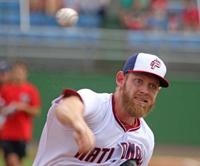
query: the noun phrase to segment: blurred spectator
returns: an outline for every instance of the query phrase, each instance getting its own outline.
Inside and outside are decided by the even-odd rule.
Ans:
[[[167,11],[168,0],[151,0],[149,10],[148,16],[146,22],[147,26],[146,24],[148,30],[157,31],[166,31],[167,29],[168,24]]]
[[[197,3],[193,1],[195,0],[185,0],[185,7],[183,11],[183,26],[185,31],[198,31],[199,29],[199,20],[198,9],[196,4]]]
[[[1,95],[5,102],[5,107],[1,110],[1,114],[7,115],[6,120],[3,126],[2,131],[2,148],[4,153],[5,165],[8,166],[18,166],[22,165],[22,160],[26,155],[26,147],[27,143],[31,140],[32,136],[32,120],[33,116],[40,114],[40,98],[39,93],[36,87],[27,80],[28,72],[26,64],[21,62],[17,62],[12,66],[11,76],[12,80],[9,84],[4,85],[1,91]]]
[[[121,0],[121,5],[122,7],[119,14],[120,14],[120,20],[122,27],[133,30],[144,30],[146,26],[146,21],[145,23],[146,17],[146,12],[148,5],[148,1],[132,0]]]
[[[128,10],[132,10],[134,5],[137,6],[141,6],[139,8],[142,10],[146,10],[149,6],[150,0],[120,0],[120,5],[122,8],[123,9]]]
[[[46,0],[30,0],[30,10],[35,12],[36,10],[36,12],[43,11],[44,11],[45,7]]]
[[[168,22],[167,14],[166,10],[159,9],[155,9],[151,8],[151,11],[150,9],[148,17],[146,21],[146,25],[148,30],[157,31],[165,31],[167,30]]]
[[[62,7],[63,5],[62,0],[30,0],[30,6],[31,12],[43,12],[49,15],[55,15],[56,11]]]
[[[167,28],[169,32],[178,32],[176,31],[180,30],[180,17],[174,12],[172,13],[168,13],[168,26],[167,24],[168,27]]]
[[[142,30],[161,31],[165,31],[169,30],[170,31],[174,31],[178,30],[179,26],[179,18],[175,13],[168,15],[168,0],[120,0],[121,5],[120,16],[121,24],[123,28],[125,28],[135,30]]]
[[[79,11],[80,6],[79,2],[80,4],[80,0],[62,0],[62,3],[63,7],[71,8],[77,11]]]
[[[54,16],[57,11],[61,8],[63,7],[63,3],[62,0],[45,0],[45,13],[50,16]]]
[[[167,9],[168,4],[168,0],[151,0],[150,5],[153,10],[158,10],[156,9],[161,10],[162,10],[166,11]]]

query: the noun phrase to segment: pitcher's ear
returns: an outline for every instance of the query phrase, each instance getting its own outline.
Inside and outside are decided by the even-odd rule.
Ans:
[[[125,79],[125,75],[123,71],[118,71],[116,75],[116,82],[117,86],[122,87],[124,85]]]

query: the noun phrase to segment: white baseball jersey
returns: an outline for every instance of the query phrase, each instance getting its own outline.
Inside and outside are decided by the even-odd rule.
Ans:
[[[59,98],[53,101],[50,109],[47,116],[47,120],[45,125],[41,136],[37,154],[33,164],[33,166],[118,166],[122,163],[128,159],[135,159],[138,165],[147,166],[150,159],[152,155],[154,146],[154,136],[151,130],[146,123],[143,118],[138,119],[138,124],[136,127],[127,129],[126,128],[115,115],[114,100],[113,94],[103,93],[95,93],[94,91],[87,89],[82,89],[78,91],[83,101],[84,105],[84,116],[85,120],[90,128],[93,132],[95,136],[96,141],[95,148],[86,154],[78,154],[78,147],[72,135],[73,129],[60,123],[57,118],[55,114],[55,108],[59,100]]]

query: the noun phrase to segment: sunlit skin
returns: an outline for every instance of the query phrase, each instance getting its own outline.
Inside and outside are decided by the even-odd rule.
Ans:
[[[115,107],[116,109],[116,113],[119,119],[123,122],[130,125],[133,125],[135,121],[135,118],[144,117],[151,109],[154,105],[156,100],[157,95],[159,91],[160,87],[158,78],[150,74],[144,73],[129,73],[125,74],[121,71],[119,71],[116,77],[117,89],[114,95],[116,103]]]

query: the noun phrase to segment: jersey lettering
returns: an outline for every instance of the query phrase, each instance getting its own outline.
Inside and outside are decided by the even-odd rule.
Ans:
[[[110,159],[114,151],[114,148],[101,148],[95,147],[93,150],[85,154],[80,154],[79,152],[74,156],[80,160],[83,160],[88,162],[92,162],[97,161],[97,163],[99,163],[104,162]]]
[[[139,146],[138,145],[125,142],[123,142],[121,143],[122,151],[122,155],[121,159],[132,159],[136,160],[136,161],[139,166],[142,162],[142,152]]]
[[[116,149],[114,147],[112,148],[103,148],[95,147],[94,149],[89,152],[85,154],[81,154],[78,152],[75,156],[75,158],[77,158],[80,160],[88,162],[102,163],[105,162],[111,158],[113,154]],[[120,143],[120,148],[121,146],[122,151],[120,159],[134,159],[139,166],[142,162],[142,153],[141,149],[138,145],[125,142],[121,142],[123,143]]]

